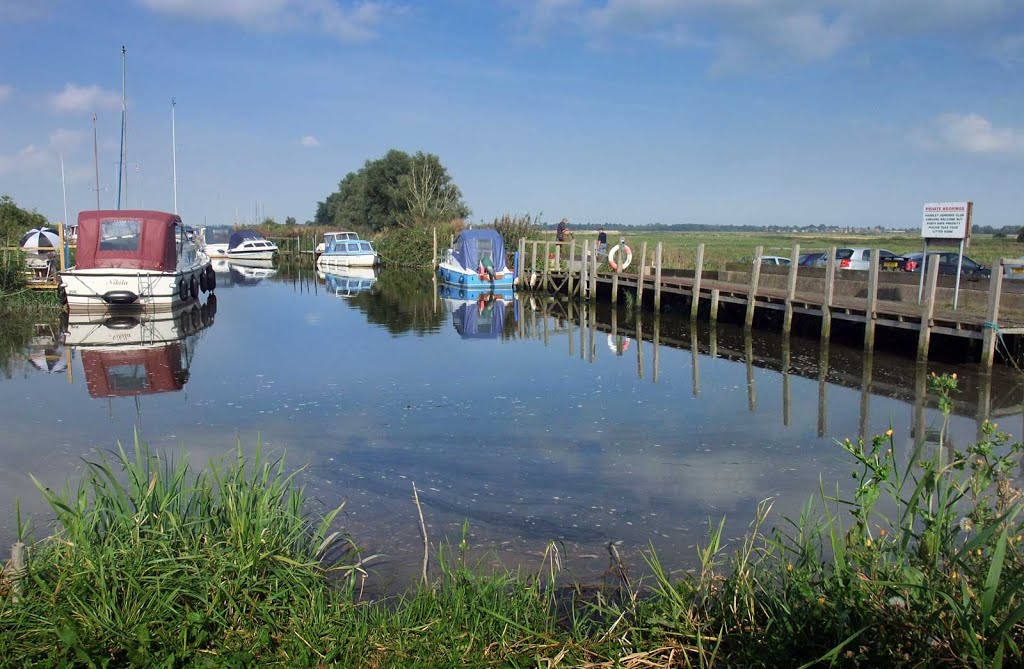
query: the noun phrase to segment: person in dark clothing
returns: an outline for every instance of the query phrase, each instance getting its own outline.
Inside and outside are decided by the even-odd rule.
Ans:
[[[556,229],[556,237],[557,241],[561,242],[565,241],[566,233],[567,235],[568,222],[568,218],[563,218],[558,225]]]
[[[598,253],[603,255],[607,255],[607,235],[602,226],[598,231]]]

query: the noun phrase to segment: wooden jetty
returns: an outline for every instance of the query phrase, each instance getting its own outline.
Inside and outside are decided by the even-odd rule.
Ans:
[[[927,361],[932,335],[941,334],[980,342],[980,361],[988,369],[996,359],[996,349],[1003,336],[1024,335],[1024,282],[1012,282],[1012,296],[1004,287],[1004,267],[1024,267],[1024,260],[1003,260],[992,269],[992,279],[964,282],[960,309],[952,309],[953,277],[939,277],[937,261],[929,264],[924,276],[918,273],[880,271],[877,249],[868,271],[840,269],[836,261],[836,246],[828,250],[826,268],[798,267],[800,247],[794,244],[789,266],[762,266],[763,247],[757,247],[750,264],[727,265],[723,271],[703,267],[704,245],[696,247],[694,269],[664,269],[662,243],[655,245],[652,265],[647,265],[648,251],[646,243],[641,248],[639,263],[630,271],[601,271],[596,242],[523,241],[519,242],[521,288],[566,294],[587,301],[606,295],[616,304],[623,289],[632,291],[636,309],[649,298],[658,313],[666,296],[687,301],[692,319],[704,313],[711,322],[716,321],[724,304],[742,312],[744,327],[752,328],[758,311],[781,313],[783,334],[790,333],[795,315],[819,320],[822,338],[830,337],[834,321],[863,325],[865,349],[872,350],[879,329],[911,330],[917,333],[917,360]]]

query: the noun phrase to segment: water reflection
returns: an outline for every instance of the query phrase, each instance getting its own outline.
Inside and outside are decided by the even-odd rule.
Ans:
[[[353,296],[348,302],[364,314],[369,323],[385,327],[393,335],[412,333],[422,336],[439,330],[445,318],[445,314],[435,309],[434,305],[436,290],[431,273],[387,272],[380,274],[371,290],[363,291]]]
[[[188,381],[198,333],[212,325],[217,311],[217,296],[211,294],[203,305],[187,305],[170,312],[119,314],[69,314],[61,339],[67,350],[79,352],[89,395],[95,398],[112,398],[180,391]]]
[[[673,319],[656,314],[629,313],[602,305],[530,298],[524,303],[530,312],[524,319],[520,337],[549,340],[549,320],[569,332],[569,356],[574,355],[573,325],[580,327],[579,343],[590,342],[590,363],[594,361],[594,341],[605,333],[610,353],[619,357],[629,348],[631,336],[636,338],[636,378],[645,379],[643,341],[652,343],[651,378],[656,383],[660,372],[659,350],[662,345],[690,352],[691,395],[700,398],[702,358],[724,359],[743,363],[746,375],[747,405],[749,413],[758,413],[758,370],[778,371],[781,400],[781,426],[793,426],[793,376],[816,380],[818,385],[816,435],[823,438],[829,435],[829,386],[842,386],[859,391],[859,415],[857,436],[865,439],[878,432],[879,421],[872,421],[873,398],[882,397],[902,400],[912,404],[911,438],[938,439],[926,425],[926,408],[935,406],[935,398],[928,395],[927,378],[931,372],[959,372],[959,391],[954,397],[953,414],[973,418],[978,424],[977,438],[985,420],[1009,417],[1024,419],[1024,377],[998,366],[991,374],[981,374],[978,367],[917,363],[868,349],[860,351],[843,346],[830,362],[830,340],[818,341],[785,337],[778,333],[746,331],[727,325]],[[671,330],[666,338],[660,333],[665,320]],[[654,320],[646,332],[644,318]]]
[[[219,287],[241,286],[255,286],[264,280],[275,276],[278,272],[273,260],[239,259],[220,259],[210,260],[216,274]]]
[[[516,308],[515,297],[513,291],[496,291],[470,290],[447,285],[442,285],[439,292],[446,308],[452,315],[453,326],[462,339],[482,339],[507,338],[515,330]],[[506,323],[512,323],[507,329]]]
[[[326,272],[317,267],[316,278],[324,284],[328,294],[338,297],[349,297],[371,289],[376,281],[379,274],[379,269],[374,267],[356,267],[346,268],[338,267]]]

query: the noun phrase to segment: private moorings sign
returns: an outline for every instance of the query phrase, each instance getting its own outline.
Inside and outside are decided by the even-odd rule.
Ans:
[[[973,202],[939,202],[935,203],[926,203],[923,207],[923,212],[921,234],[922,238],[945,239],[964,239],[969,236],[971,215],[973,206]]]

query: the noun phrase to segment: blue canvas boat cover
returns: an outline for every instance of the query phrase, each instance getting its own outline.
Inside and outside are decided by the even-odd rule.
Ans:
[[[254,230],[246,229],[237,231],[231,234],[228,244],[230,248],[234,248],[240,245],[247,240],[263,240],[264,238],[260,233]]]
[[[489,256],[496,270],[500,271],[507,265],[502,236],[494,229],[481,229],[479,230],[465,230],[460,233],[453,245],[452,252],[455,259],[464,269],[476,271],[482,257]]]
[[[492,296],[482,296],[481,300],[461,304],[453,313],[453,323],[457,331],[463,339],[483,338],[499,338],[504,331],[505,311],[505,302]]]

